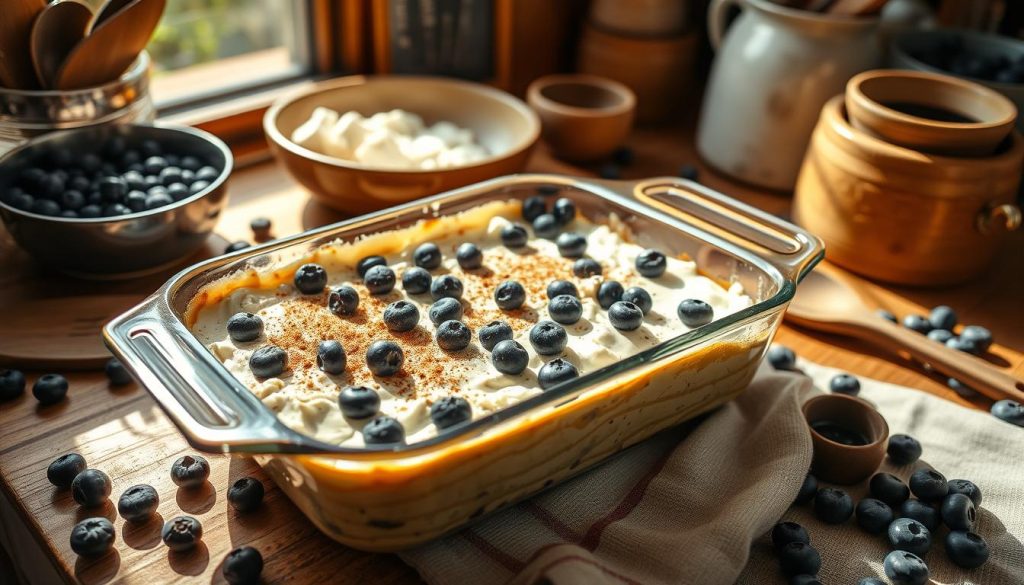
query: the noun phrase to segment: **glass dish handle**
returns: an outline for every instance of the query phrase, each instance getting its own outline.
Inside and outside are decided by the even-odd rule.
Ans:
[[[674,177],[663,177],[634,181],[599,181],[603,185],[619,194],[633,199],[705,230],[737,246],[753,251],[770,262],[788,278],[798,283],[824,256],[824,245],[820,239],[800,227],[692,181]]]

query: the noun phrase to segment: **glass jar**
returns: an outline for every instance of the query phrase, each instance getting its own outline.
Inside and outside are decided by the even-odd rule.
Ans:
[[[0,88],[0,156],[33,137],[52,131],[76,128],[107,123],[145,123],[154,121],[156,112],[149,90],[151,60],[147,52],[142,52],[130,68],[116,81],[97,87],[66,91],[54,90],[31,91]]]

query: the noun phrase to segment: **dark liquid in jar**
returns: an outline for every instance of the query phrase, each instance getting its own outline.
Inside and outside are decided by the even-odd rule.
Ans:
[[[956,123],[977,123],[978,121],[974,119],[953,111],[941,108],[907,102],[884,102],[883,105],[889,108],[908,115],[941,122]]]
[[[867,437],[857,431],[834,422],[825,420],[812,422],[811,426],[817,433],[830,440],[844,445],[855,446],[860,446],[869,444],[870,442]]]

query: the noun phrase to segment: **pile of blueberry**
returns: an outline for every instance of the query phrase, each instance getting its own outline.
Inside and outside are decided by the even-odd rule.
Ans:
[[[930,50],[922,50],[912,55],[922,62],[955,75],[988,81],[1013,84],[1024,83],[1024,56],[1012,59],[1004,55],[987,55],[972,53],[967,50],[962,39],[958,37],[945,38]]]
[[[158,141],[146,140],[137,148],[129,147],[123,137],[115,136],[98,146],[95,152],[74,152],[65,148],[54,148],[38,156],[31,167],[22,170],[16,183],[0,195],[0,200],[14,208],[40,215],[69,218],[106,218],[122,216],[167,206],[203,191],[219,177],[221,171],[195,155],[167,152]]]
[[[113,490],[109,475],[98,469],[88,467],[84,458],[79,453],[69,453],[59,457],[50,464],[47,470],[47,479],[59,489],[71,489],[73,499],[84,508],[96,508],[104,505]],[[70,537],[70,546],[76,554],[87,557],[98,557],[107,553],[114,545],[116,531],[111,521],[104,516],[85,518],[73,527]],[[128,522],[141,527],[153,518],[160,503],[160,498],[155,488],[146,483],[128,487],[117,501],[117,512]],[[183,553],[193,549],[202,540],[203,528],[198,519],[181,514],[165,522],[161,529],[161,539],[171,551]],[[230,584],[257,583],[263,567],[263,558],[253,547],[240,547],[228,554],[223,565],[223,575]],[[179,458],[172,464],[170,472],[172,481],[182,489],[194,489],[207,483],[211,467],[206,459],[197,455],[188,455]],[[264,485],[253,477],[243,477],[235,482],[228,491],[227,500],[239,513],[249,512],[259,507],[264,497]]]

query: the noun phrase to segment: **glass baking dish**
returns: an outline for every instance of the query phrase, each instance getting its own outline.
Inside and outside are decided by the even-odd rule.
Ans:
[[[496,179],[203,262],[181,272],[140,305],[109,323],[103,331],[108,346],[145,386],[194,447],[204,451],[250,453],[318,528],[340,542],[363,550],[392,551],[410,547],[460,528],[477,517],[525,498],[581,472],[626,447],[731,400],[748,385],[801,278],[823,257],[823,244],[808,232],[693,182],[675,178],[657,178],[634,182],[590,180],[551,175],[519,175]],[[724,283],[739,282],[753,302],[750,307],[666,341],[644,351],[429,440],[408,444],[352,448],[323,443],[287,428],[194,337],[186,322],[189,305],[209,284],[249,271],[292,273],[312,251],[325,244],[410,226],[424,219],[454,214],[491,201],[520,200],[537,193],[542,186],[574,200],[581,214],[597,224],[615,215],[630,228],[638,244],[696,260],[701,272]]]

